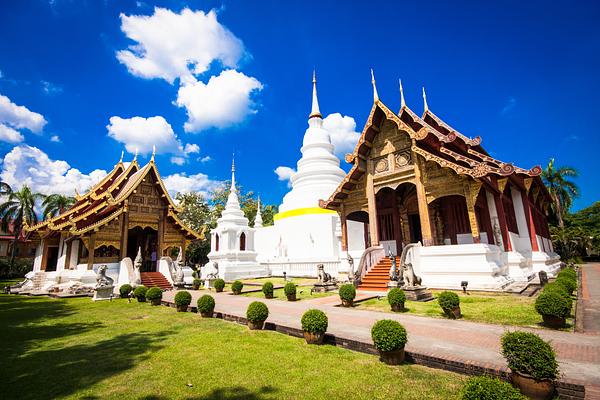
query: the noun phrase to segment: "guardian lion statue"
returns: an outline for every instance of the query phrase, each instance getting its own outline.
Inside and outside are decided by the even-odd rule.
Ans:
[[[106,275],[107,265],[100,265],[97,272],[96,281],[96,288],[113,287],[114,281],[112,278]]]
[[[336,279],[332,278],[330,274],[325,272],[324,268],[324,264],[318,264],[317,267],[317,274],[318,282],[321,283],[336,283]]]
[[[405,283],[405,286],[410,287],[420,286],[422,281],[421,282],[421,278],[417,276],[414,272],[414,271],[413,267],[411,263],[406,263],[402,265],[403,269],[403,275]]]

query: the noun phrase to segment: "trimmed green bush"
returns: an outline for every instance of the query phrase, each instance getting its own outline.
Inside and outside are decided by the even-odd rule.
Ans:
[[[304,313],[301,319],[302,330],[312,333],[325,333],[327,329],[328,325],[328,319],[326,315],[323,311],[316,309],[310,309]]]
[[[136,299],[140,302],[145,302],[146,300],[146,295],[148,288],[143,285],[138,285],[134,290],[133,294]]]
[[[269,314],[268,308],[263,302],[255,301],[248,306],[246,316],[247,320],[253,323],[258,324],[262,323],[267,319]]]
[[[575,269],[571,267],[568,267],[563,269],[557,274],[557,278],[561,277],[565,277],[573,279],[573,280],[577,281],[577,273]]]
[[[345,284],[340,287],[339,292],[340,299],[347,301],[353,301],[356,296],[356,289],[354,285],[352,284]]]
[[[392,306],[396,305],[401,306],[405,305],[406,297],[404,291],[398,288],[393,288],[388,292],[387,297],[388,303]]]
[[[224,280],[219,278],[219,279],[214,280],[213,285],[213,286],[217,291],[221,291],[223,290],[225,286],[225,282]]]
[[[555,282],[557,284],[563,286],[569,295],[571,295],[577,288],[577,281],[571,278],[564,276],[560,277],[558,277]]]
[[[125,285],[121,285],[121,286],[119,289],[120,296],[123,298],[129,297],[130,292],[131,293],[133,289],[131,285],[129,284],[123,284]]]
[[[269,281],[268,281],[264,283],[262,287],[262,291],[265,295],[266,297],[271,298],[273,297],[274,289],[273,283]]]
[[[295,295],[297,290],[296,287],[296,285],[292,282],[288,282],[284,287],[284,292],[286,296],[288,296]]]
[[[510,384],[495,378],[483,376],[475,376],[477,377],[472,377],[467,381],[462,390],[462,400],[527,400],[527,397],[521,394],[519,390],[515,388]]]
[[[198,290],[201,284],[201,280],[199,279],[194,279],[192,284],[192,288],[195,290]]]
[[[199,313],[211,313],[214,311],[215,305],[215,301],[213,297],[207,294],[200,297],[197,302],[197,308]]]
[[[152,287],[147,290],[146,295],[146,299],[150,300],[150,301],[154,300],[158,300],[162,299],[162,297],[163,293],[161,289],[157,287]]]
[[[444,291],[439,294],[438,299],[438,303],[444,311],[453,309],[460,306],[460,301],[459,297],[456,293],[449,291]]]
[[[385,319],[376,322],[371,329],[371,336],[375,346],[378,350],[384,352],[395,351],[403,349],[407,341],[407,333],[404,327],[398,322],[393,320]]]
[[[507,361],[509,368],[513,371],[532,376],[537,379],[555,379],[558,375],[558,365],[554,351],[551,346],[537,335],[533,333],[521,331],[506,332],[501,338],[502,353]]]
[[[179,291],[175,296],[174,300],[176,305],[179,306],[189,306],[192,300],[192,296],[189,292],[184,290],[185,291]]]
[[[559,290],[543,290],[536,299],[535,304],[535,308],[538,313],[544,315],[548,315],[560,318],[566,318],[570,316],[572,307],[572,299],[566,296]]]
[[[242,282],[238,280],[235,280],[231,286],[231,288],[232,292],[237,295],[240,294],[244,286]]]
[[[561,295],[565,297],[570,298],[570,296],[567,290],[564,286],[554,282],[545,285],[542,292],[548,292],[552,291],[560,293]]]

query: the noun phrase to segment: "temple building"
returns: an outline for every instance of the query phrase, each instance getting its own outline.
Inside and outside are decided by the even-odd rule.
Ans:
[[[514,282],[526,282],[542,269],[551,274],[560,267],[559,257],[553,252],[546,215],[552,200],[540,177],[540,166],[524,169],[491,157],[483,147],[481,137],[469,138],[445,123],[430,110],[423,89],[424,111],[420,118],[406,104],[400,83],[401,103],[399,112],[392,112],[380,99],[372,76],[374,100],[368,119],[353,152],[344,158],[353,166],[334,191],[319,203],[323,209],[337,212],[341,219],[342,251],[354,245],[348,226],[352,220],[366,224],[368,233],[361,243],[367,248],[383,248],[385,253],[399,254],[407,244],[421,242],[423,247],[416,247],[411,257],[413,267],[426,286],[444,288],[460,288],[462,281],[467,281],[470,289],[502,289]],[[364,288],[385,289],[385,283],[375,281]]]
[[[100,264],[107,264],[109,274],[117,279],[120,273],[121,261],[126,258],[133,260],[140,251],[142,258],[141,272],[157,272],[160,257],[170,255],[181,247],[185,256],[186,245],[192,240],[202,239],[203,235],[192,230],[179,219],[178,214],[181,210],[172,200],[165,187],[156,166],[153,155],[149,162],[141,168],[136,157],[127,165],[120,160],[109,174],[83,195],[76,194],[76,203],[64,213],[35,225],[25,227],[32,237],[37,236],[39,243],[36,251],[33,272],[58,273],[47,277],[63,276],[55,279],[79,279],[88,271],[95,271]]]

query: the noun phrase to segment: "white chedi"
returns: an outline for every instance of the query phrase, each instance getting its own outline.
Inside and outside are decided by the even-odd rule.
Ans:
[[[232,175],[230,191],[225,208],[217,222],[217,226],[211,232],[211,250],[208,256],[209,260],[218,264],[218,276],[227,281],[244,278],[264,277],[268,275],[267,268],[257,263],[257,254],[254,247],[254,237],[255,229],[248,226],[248,220],[241,209],[235,185],[235,166],[232,162]]]

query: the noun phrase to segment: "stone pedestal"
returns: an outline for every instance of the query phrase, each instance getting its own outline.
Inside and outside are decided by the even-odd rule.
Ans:
[[[413,287],[404,287],[400,288],[404,291],[407,300],[424,302],[428,301],[433,300],[433,296],[431,292],[426,287],[422,286],[417,286]]]
[[[398,288],[399,286],[398,287],[398,283],[399,282],[395,281],[390,280],[388,283],[387,288],[388,286],[388,290],[395,289],[393,288]]]
[[[316,292],[319,293],[337,290],[338,288],[337,284],[332,282],[323,283],[317,282],[319,283],[315,283],[313,287],[312,292]]]
[[[92,299],[94,301],[107,300],[111,300],[113,296],[113,294],[114,286],[108,286],[104,287],[94,288],[94,295]]]

